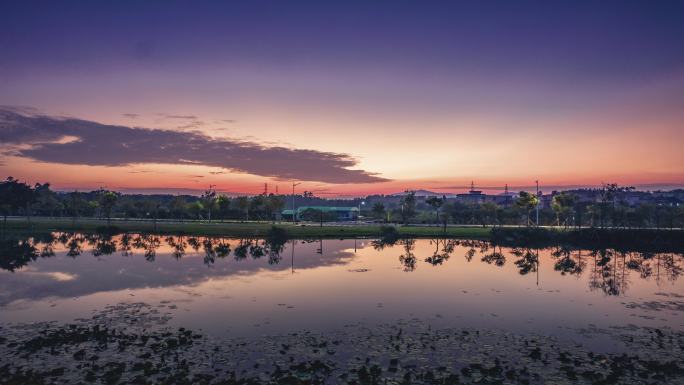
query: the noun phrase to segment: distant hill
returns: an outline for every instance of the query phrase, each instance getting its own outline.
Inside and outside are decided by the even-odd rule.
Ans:
[[[417,197],[424,197],[435,196],[440,197],[445,195],[448,197],[452,197],[456,195],[452,193],[450,193],[436,192],[427,190],[414,190]],[[392,196],[399,197],[397,196],[402,196],[406,194],[405,192],[397,192],[399,193],[389,194]]]

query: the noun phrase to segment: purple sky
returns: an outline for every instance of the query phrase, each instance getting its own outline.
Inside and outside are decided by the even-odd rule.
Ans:
[[[51,180],[59,186],[185,188],[214,183],[234,191],[259,191],[264,184],[296,179],[311,183],[310,187],[346,193],[462,185],[474,179],[484,184],[528,184],[538,178],[554,184],[643,183],[683,183],[684,101],[684,3],[677,1],[602,1],[598,2],[512,1],[447,2],[443,1],[250,1],[246,2],[182,1],[23,1],[4,4],[0,17],[0,103],[16,113],[18,106],[31,108],[22,130],[37,130],[38,119],[76,118],[90,128],[65,143],[38,143],[8,141],[0,158],[0,172],[32,180]],[[117,151],[125,139],[111,135],[110,125],[124,133],[141,126],[156,137],[201,135],[206,151],[187,160],[167,151],[163,140],[155,145],[155,154],[141,154],[141,150]],[[117,162],[110,162],[98,148],[79,157],[79,143],[112,143],[109,153],[117,153]],[[237,142],[259,152],[252,159],[232,150]],[[224,160],[242,155],[240,164]],[[130,172],[149,170],[145,177]]]

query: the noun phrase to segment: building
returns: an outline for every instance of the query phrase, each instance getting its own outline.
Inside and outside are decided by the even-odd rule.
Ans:
[[[350,221],[357,220],[359,215],[359,207],[324,206],[301,206],[296,209],[296,219],[300,220],[302,213],[308,210],[316,210],[325,213],[328,218],[334,216],[336,221]],[[290,208],[282,211],[282,215],[284,219],[292,219],[293,212]]]
[[[462,194],[457,194],[456,199],[464,203],[469,204],[481,204],[485,202],[487,195],[483,194],[482,191],[474,189],[474,184],[475,183],[471,182],[471,187],[468,193]]]

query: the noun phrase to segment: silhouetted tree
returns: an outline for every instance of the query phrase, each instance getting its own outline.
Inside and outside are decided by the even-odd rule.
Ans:
[[[383,219],[384,217],[385,212],[385,208],[384,204],[380,202],[375,202],[372,208],[372,210],[373,216],[378,219]]]
[[[539,204],[539,198],[534,194],[525,191],[521,191],[516,201],[516,205],[525,211],[526,215],[526,225],[529,226],[531,222],[530,219],[530,214],[533,209]]]
[[[563,223],[566,228],[568,223],[572,210],[575,205],[575,196],[571,194],[565,193],[560,193],[562,194],[555,195],[552,200],[552,208],[556,216],[556,225],[560,227],[561,219],[563,217]]]
[[[111,216],[112,210],[116,203],[119,197],[119,194],[112,191],[100,190],[99,198],[98,202],[101,209],[107,218],[107,223],[110,224],[111,222]]]
[[[240,212],[244,214],[244,219],[248,221],[249,219],[249,213],[250,203],[249,198],[244,196],[239,196],[241,197],[238,197],[234,200],[237,208]]]
[[[403,223],[407,224],[409,220],[415,215],[416,203],[415,191],[411,191],[407,190],[401,199],[401,210],[400,214],[402,218]]]
[[[438,221],[438,213],[439,209],[442,205],[444,202],[442,199],[437,197],[431,196],[431,197],[426,198],[425,203],[431,207],[434,212],[434,219],[435,225]]]
[[[208,221],[211,222],[211,213],[216,201],[216,191],[210,188],[203,193],[200,197],[200,200],[204,209],[208,212]]]

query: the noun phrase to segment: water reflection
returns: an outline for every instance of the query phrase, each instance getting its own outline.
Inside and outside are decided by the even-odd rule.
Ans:
[[[423,241],[430,243],[430,252],[426,255],[416,255],[416,239],[379,239],[368,242],[375,251],[382,251],[388,249],[397,250],[399,266],[405,272],[413,272],[420,268],[419,260],[436,267],[445,265],[456,252],[463,252],[466,263],[476,261],[502,269],[510,259],[520,275],[536,274],[539,280],[540,251],[546,253],[550,258],[554,271],[563,276],[587,277],[589,290],[612,296],[626,294],[633,279],[675,282],[682,275],[684,268],[681,254],[620,251],[613,249],[581,250],[560,246],[542,250],[528,247],[505,247],[489,242],[474,240],[459,240],[437,238]],[[289,241],[280,237],[231,239],[223,237],[163,236],[148,234],[125,234],[119,235],[68,233],[49,233],[21,239],[5,239],[0,241],[0,268],[10,272],[20,271],[39,259],[54,257],[58,252],[74,259],[86,253],[98,258],[115,254],[127,257],[142,256],[146,262],[156,262],[160,249],[174,260],[180,261],[189,253],[200,256],[204,265],[212,267],[219,261],[229,258],[240,263],[247,260],[262,261],[276,269],[283,262],[283,254],[289,242],[291,250],[290,265],[279,269],[290,268],[294,274],[295,255],[294,248],[295,241]],[[326,257],[324,257],[324,239],[299,242],[312,248],[319,257],[308,259],[308,266],[313,267],[339,263],[353,254],[337,241],[326,241]],[[245,266],[229,267],[221,265],[220,275],[265,268],[263,262]],[[168,272],[164,284],[173,284],[175,279],[186,282],[193,275],[177,269],[175,275]],[[204,277],[205,273],[197,273],[198,277]],[[354,253],[358,247],[354,240]]]
[[[181,284],[197,284],[209,278],[253,274],[263,270],[294,270],[294,248],[291,263],[283,264],[283,254],[287,244],[292,245],[296,242],[278,238],[259,239],[255,238],[236,239],[219,237],[160,236],[147,234],[125,234],[119,235],[68,233],[55,233],[27,238],[0,240],[0,306],[21,299],[39,299],[49,297],[76,297],[98,292],[153,287],[168,287]],[[302,269],[344,264],[353,256],[346,243],[337,247],[328,247],[325,256],[318,252],[313,252],[307,244],[298,247],[297,264]],[[70,280],[55,280],[54,277],[71,276]],[[106,258],[117,255],[127,258],[120,259]],[[204,265],[209,269],[198,269],[198,261],[200,266]],[[319,248],[322,242],[316,241]]]

